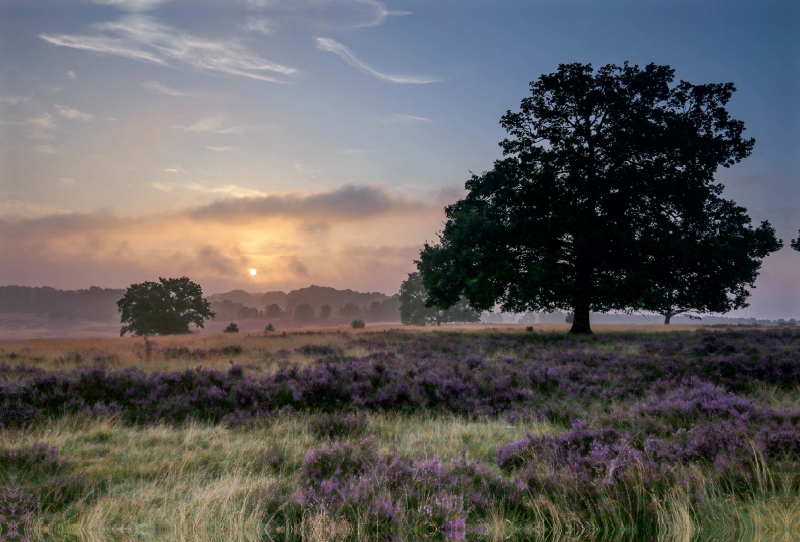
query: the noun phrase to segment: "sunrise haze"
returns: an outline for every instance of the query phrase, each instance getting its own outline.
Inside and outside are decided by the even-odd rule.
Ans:
[[[517,110],[530,82],[564,63],[669,64],[677,77],[695,84],[733,82],[738,89],[727,108],[757,141],[752,156],[717,175],[727,197],[746,207],[755,224],[768,219],[787,246],[766,258],[749,307],[729,316],[800,318],[800,254],[787,247],[800,228],[800,9],[795,2],[548,1],[534,2],[253,0],[236,2],[137,0],[9,0],[0,9],[0,285],[119,288],[159,277],[189,276],[209,293],[241,289],[251,292],[288,291],[312,285],[396,294],[425,241],[435,241],[444,221],[443,207],[462,197],[469,174],[487,171],[502,154],[498,144],[506,135],[497,121],[508,110]]]

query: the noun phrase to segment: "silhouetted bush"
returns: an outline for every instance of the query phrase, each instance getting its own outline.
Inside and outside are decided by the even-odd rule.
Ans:
[[[224,331],[222,332],[229,333],[237,333],[239,332],[239,328],[237,324],[233,322],[232,322],[222,330]]]
[[[358,319],[354,319],[351,323],[351,327],[354,329],[361,329],[365,327],[365,322],[362,320]]]

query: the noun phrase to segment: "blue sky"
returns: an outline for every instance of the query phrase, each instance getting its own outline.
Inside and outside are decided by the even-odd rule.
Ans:
[[[189,274],[211,291],[239,287],[252,291],[320,284],[364,290],[396,291],[424,240],[434,239],[442,223],[442,206],[457,199],[470,172],[486,171],[500,155],[500,115],[518,106],[532,80],[566,62],[670,64],[678,77],[694,83],[734,81],[738,90],[728,108],[757,140],[753,156],[719,175],[728,196],[747,208],[755,221],[770,220],[784,241],[796,236],[800,223],[800,83],[800,8],[793,2],[627,1],[380,2],[371,0],[258,0],[225,2],[166,0],[6,0],[0,10],[0,239],[15,255],[0,262],[0,283],[65,287],[120,286],[161,275]],[[750,307],[738,314],[766,317],[800,317],[800,254],[786,249],[767,258]]]

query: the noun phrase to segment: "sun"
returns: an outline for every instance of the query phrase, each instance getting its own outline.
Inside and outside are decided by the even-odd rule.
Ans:
[[[253,268],[249,270],[249,274],[252,276],[255,276],[257,274],[257,270]]]

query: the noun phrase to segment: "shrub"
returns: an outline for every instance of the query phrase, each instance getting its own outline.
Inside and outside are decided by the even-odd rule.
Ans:
[[[272,323],[268,323],[264,330],[266,332],[271,332],[275,330],[275,329]]]
[[[361,433],[366,429],[367,425],[366,417],[362,414],[332,413],[333,414],[323,413],[313,416],[309,421],[309,426],[312,432],[321,437],[333,438],[350,437]]]
[[[365,323],[363,320],[359,319],[354,319],[351,323],[351,328],[356,329],[361,329],[365,327]]]
[[[298,347],[294,350],[302,355],[309,356],[333,356],[336,354],[336,350],[330,346],[324,345],[309,344]]]
[[[237,324],[233,322],[232,322],[222,330],[224,331],[222,332],[229,333],[237,333],[239,332],[239,328]]]

